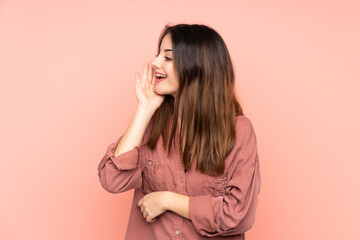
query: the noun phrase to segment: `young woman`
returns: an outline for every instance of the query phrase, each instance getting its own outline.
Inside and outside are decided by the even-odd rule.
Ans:
[[[160,37],[156,57],[151,63],[147,63],[141,78],[136,73],[136,93],[138,105],[134,118],[125,133],[109,146],[98,167],[98,173],[102,187],[110,193],[120,193],[135,188],[131,212],[127,228],[126,239],[130,240],[147,239],[209,239],[245,239],[245,232],[251,228],[254,222],[261,182],[256,136],[252,123],[244,114],[235,94],[233,66],[226,45],[218,33],[210,27],[203,25],[180,24],[172,26],[166,25]]]

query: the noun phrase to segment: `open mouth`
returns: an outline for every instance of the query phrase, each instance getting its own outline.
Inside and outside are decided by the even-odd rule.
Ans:
[[[156,78],[156,81],[159,82],[165,80],[167,76],[162,74],[157,73],[155,74]]]

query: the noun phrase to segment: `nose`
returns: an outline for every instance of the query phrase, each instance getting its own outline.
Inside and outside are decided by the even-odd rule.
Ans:
[[[159,69],[161,64],[160,63],[159,59],[157,58],[159,57],[155,57],[153,61],[151,63],[151,67],[155,69]]]

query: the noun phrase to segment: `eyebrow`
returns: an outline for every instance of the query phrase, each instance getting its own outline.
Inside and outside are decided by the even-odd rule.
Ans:
[[[172,49],[166,49],[163,51],[167,52],[172,51]]]

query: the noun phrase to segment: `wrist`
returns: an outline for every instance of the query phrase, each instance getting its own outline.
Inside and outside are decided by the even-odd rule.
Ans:
[[[165,212],[167,210],[172,211],[172,207],[173,197],[174,193],[169,191],[165,191],[164,194],[164,200],[163,200]]]
[[[139,105],[138,106],[136,112],[137,116],[138,115],[144,116],[150,119],[153,115],[154,113],[154,111],[145,106]]]

